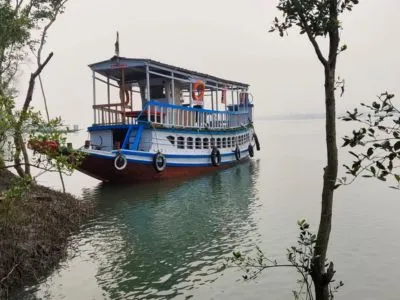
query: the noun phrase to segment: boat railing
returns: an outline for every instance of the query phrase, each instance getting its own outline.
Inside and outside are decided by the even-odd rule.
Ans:
[[[151,101],[146,103],[146,104],[138,118],[138,120],[146,120],[151,123],[168,127],[198,128],[219,129],[223,129],[239,127],[249,124],[251,118],[248,109],[245,107],[237,107],[238,111],[219,111],[175,105],[168,104],[155,101]]]
[[[151,101],[146,103],[141,111],[132,111],[130,107],[124,106],[120,104],[102,104],[93,106],[94,112],[94,125],[103,125],[136,124],[140,121],[147,121],[150,123],[167,127],[210,129],[218,130],[239,127],[249,124],[251,117],[250,113],[247,107],[236,107],[237,111],[220,111],[189,107],[178,105],[173,105],[156,101]]]
[[[94,125],[104,125],[125,124],[134,124],[135,120],[126,116],[126,111],[119,102],[118,104],[107,104],[93,105],[94,115]]]

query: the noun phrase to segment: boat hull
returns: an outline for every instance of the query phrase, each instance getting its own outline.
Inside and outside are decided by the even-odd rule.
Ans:
[[[122,170],[117,170],[114,165],[114,161],[115,157],[111,157],[96,155],[92,155],[88,154],[84,159],[78,168],[78,170],[85,174],[105,182],[126,183],[130,183],[179,178],[184,178],[195,177],[206,173],[213,172],[231,167],[241,162],[248,160],[248,156],[244,157],[239,161],[235,161],[225,162],[218,166],[209,165],[205,166],[168,166],[161,172],[156,171],[152,163],[145,163],[132,161],[128,161],[125,168]]]

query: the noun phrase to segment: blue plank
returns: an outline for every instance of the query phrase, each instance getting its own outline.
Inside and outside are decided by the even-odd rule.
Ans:
[[[139,129],[137,131],[135,139],[133,144],[131,145],[130,150],[138,150],[139,145],[143,131],[145,127],[145,124],[141,124],[139,127]]]
[[[129,128],[125,136],[124,142],[123,143],[121,147],[121,149],[125,149],[128,143],[129,143],[129,139],[131,134],[134,127],[135,126],[129,126]]]

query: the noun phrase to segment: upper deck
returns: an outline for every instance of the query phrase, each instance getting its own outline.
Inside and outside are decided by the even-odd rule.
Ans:
[[[135,124],[140,121],[144,121],[166,127],[222,129],[239,127],[249,124],[252,120],[253,108],[251,96],[248,92],[249,84],[223,79],[203,73],[196,72],[147,59],[127,58],[115,56],[108,60],[89,65],[93,73],[93,95],[94,125]],[[101,86],[96,85],[100,82]]]

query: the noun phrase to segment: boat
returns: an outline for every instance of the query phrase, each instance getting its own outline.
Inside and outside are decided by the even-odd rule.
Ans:
[[[254,155],[255,149],[260,151],[260,145],[253,125],[254,103],[248,84],[222,79],[217,77],[148,59],[130,58],[115,55],[110,59],[88,65],[92,71],[93,97],[93,124],[88,128],[89,138],[82,149],[85,156],[78,168],[81,172],[105,182],[134,182],[183,177],[195,176],[208,172],[226,168],[247,160]]]

